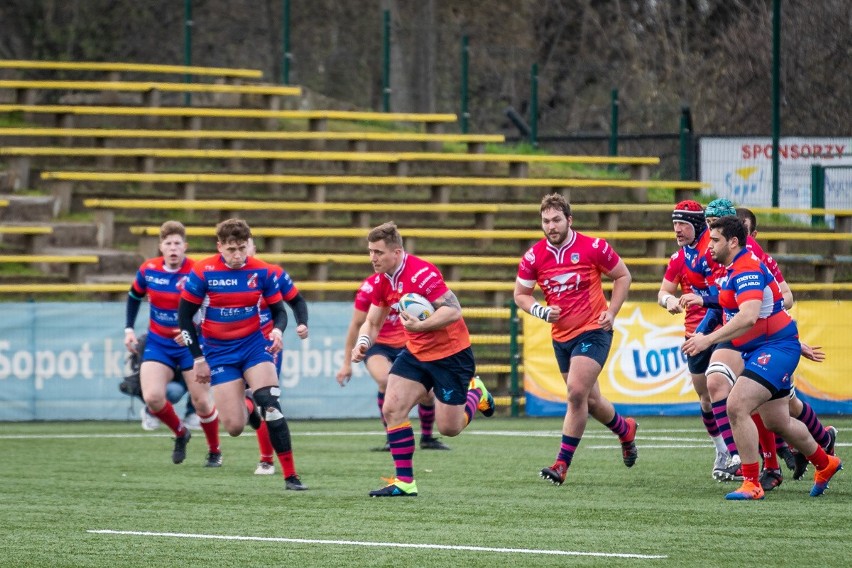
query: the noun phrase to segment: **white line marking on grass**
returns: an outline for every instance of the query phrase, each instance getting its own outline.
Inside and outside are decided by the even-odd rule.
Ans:
[[[97,530],[89,529],[86,533],[131,536],[143,536],[241,541],[280,542],[287,543],[395,548],[447,550],[482,552],[509,553],[548,555],[646,559],[667,559],[668,555],[655,555],[577,551],[491,547],[456,545],[424,544],[335,540],[274,537],[242,536],[236,535],[216,535],[160,532],[104,530]]]

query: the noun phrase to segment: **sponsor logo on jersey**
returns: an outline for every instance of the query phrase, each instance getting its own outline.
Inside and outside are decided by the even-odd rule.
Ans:
[[[145,279],[147,283],[158,285],[162,285],[164,286],[170,284],[170,279],[166,277],[167,278],[146,275]]]
[[[757,358],[757,362],[761,365],[765,367],[769,362],[771,359],[771,354],[765,353],[761,353]]]
[[[176,284],[176,288],[180,290],[184,289],[189,277],[185,275],[179,278]]]
[[[599,243],[601,239],[599,238],[595,238],[592,244],[592,248],[596,249],[599,248]]]
[[[237,279],[232,278],[228,278],[220,279],[214,278],[209,281],[210,286],[218,286],[222,287],[231,286],[237,286]]]
[[[534,253],[532,249],[530,249],[524,254],[524,259],[532,265],[535,263],[535,257]]]
[[[373,292],[374,288],[369,282],[364,282],[361,287],[360,290],[368,294]]]
[[[576,272],[567,272],[548,279],[542,282],[542,287],[547,287],[553,294],[560,294],[567,291],[576,289],[579,287],[581,280],[580,274]]]
[[[411,283],[415,283],[416,282],[418,277],[430,268],[427,266],[425,266],[415,273],[411,278]]]
[[[254,273],[248,278],[247,282],[247,286],[250,288],[257,288],[258,274]]]

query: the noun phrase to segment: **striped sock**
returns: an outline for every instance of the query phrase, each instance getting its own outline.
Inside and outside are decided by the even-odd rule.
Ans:
[[[466,424],[469,424],[475,416],[482,393],[479,388],[468,389],[464,411],[467,419]]]
[[[571,437],[563,433],[561,441],[560,449],[557,456],[557,461],[562,461],[570,466],[575,452],[582,438]]]
[[[151,414],[155,416],[173,432],[178,437],[185,435],[187,430],[180,419],[177,415],[172,404],[167,400],[163,408],[156,412],[151,409]]]
[[[776,434],[775,445],[776,443],[776,453],[781,450],[788,447],[787,443],[784,440],[781,436]]]
[[[395,477],[401,481],[409,483],[414,481],[413,466],[413,456],[415,448],[414,435],[410,420],[403,423],[389,428],[387,432],[396,473]]]
[[[727,406],[727,398],[712,404],[717,426],[725,442],[728,452],[731,456],[738,455],[738,452],[734,440],[726,410]]]
[[[710,437],[714,438],[720,435],[719,429],[717,426],[714,414],[712,410],[706,412],[702,410],[701,414],[705,429]]]
[[[810,405],[802,400],[803,409],[797,419],[805,424],[814,439],[820,447],[825,448],[831,440],[824,427]]]
[[[421,403],[418,408],[421,436],[425,438],[431,438],[433,433],[433,427],[435,420],[435,405],[425,405]]]
[[[622,418],[618,412],[616,412],[613,418],[610,422],[605,425],[608,428],[621,439],[628,433],[629,428],[627,422]]]
[[[211,413],[206,416],[198,414],[202,429],[205,435],[208,447],[210,453],[221,453],[220,447],[219,428],[219,419],[217,410],[214,406]]]

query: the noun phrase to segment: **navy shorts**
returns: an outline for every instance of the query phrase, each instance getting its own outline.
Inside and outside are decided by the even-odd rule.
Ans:
[[[187,370],[193,369],[194,364],[192,355],[187,347],[178,344],[172,339],[162,337],[153,333],[149,333],[142,357],[142,361],[156,361],[174,369]]]
[[[583,356],[591,358],[603,367],[607,359],[613,338],[613,332],[599,329],[585,332],[565,342],[552,341],[557,362],[561,373],[565,374],[569,372],[571,359],[576,356]]]
[[[411,354],[407,348],[403,348],[393,364],[390,373],[422,384],[427,391],[434,389],[436,398],[445,404],[457,406],[465,404],[470,380],[474,377],[476,368],[472,349],[468,347],[459,352],[444,358],[432,361],[421,361]]]
[[[268,350],[269,343],[259,330],[247,337],[235,340],[226,341],[205,339],[205,348],[204,353],[211,371],[211,385],[214,386],[242,378],[246,370],[264,362],[274,363],[273,356]]]
[[[789,396],[793,388],[793,375],[801,356],[801,345],[797,339],[791,339],[768,344],[749,352],[744,352],[745,368],[742,375],[764,386],[771,394],[770,401]]]
[[[715,348],[715,345],[711,345],[710,347],[696,355],[687,356],[687,363],[690,374],[704,374],[709,365],[711,356]]]
[[[385,344],[375,343],[365,353],[364,361],[365,361],[374,356],[382,356],[389,360],[392,364],[402,351],[403,351],[404,347],[393,347]]]

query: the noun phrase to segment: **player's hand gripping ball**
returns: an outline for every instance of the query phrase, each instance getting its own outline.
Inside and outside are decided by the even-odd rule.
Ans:
[[[433,305],[424,296],[414,293],[405,293],[399,300],[398,305],[400,310],[417,319],[423,321],[435,312]]]

